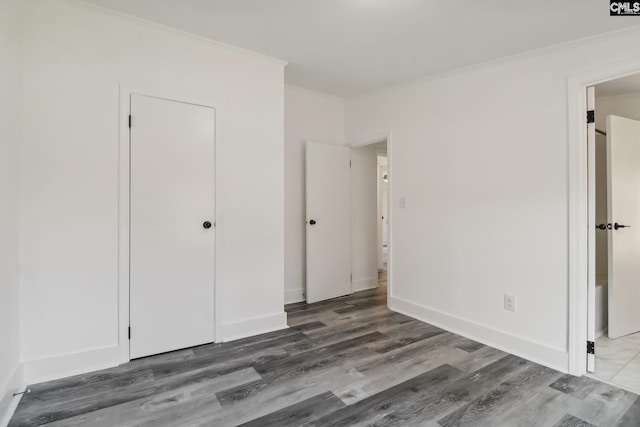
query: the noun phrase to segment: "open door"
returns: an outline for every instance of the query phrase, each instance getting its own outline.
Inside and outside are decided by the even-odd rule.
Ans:
[[[608,334],[611,339],[640,331],[640,173],[640,122],[638,121],[612,115],[607,117],[607,174],[608,178],[607,205],[609,225],[608,238],[608,291],[609,295],[608,324]]]
[[[307,302],[310,303],[351,294],[351,198],[350,149],[346,147],[308,142],[306,146],[306,272]]]

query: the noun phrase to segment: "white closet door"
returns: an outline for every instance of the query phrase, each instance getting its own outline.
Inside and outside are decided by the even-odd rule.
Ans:
[[[608,336],[614,338],[640,331],[640,153],[640,122],[638,121],[616,116],[607,116],[607,125],[608,220],[613,226],[608,232],[609,264],[609,280],[608,284],[609,300],[609,307]]]
[[[351,190],[350,149],[345,147],[307,142],[306,148],[306,260],[307,302],[311,303],[341,296],[351,293]]]
[[[214,341],[214,327],[215,193],[215,110],[211,108],[141,95],[131,95],[131,121],[130,256],[130,325],[131,329],[130,358],[136,358],[202,344]]]

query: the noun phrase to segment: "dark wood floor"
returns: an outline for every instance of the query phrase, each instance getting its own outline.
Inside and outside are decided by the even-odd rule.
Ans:
[[[311,305],[301,303],[287,306],[290,329],[232,342],[203,346],[139,360],[112,369],[31,386],[32,393],[23,398],[10,424],[14,426],[246,426],[447,426],[640,426],[640,399],[636,395],[585,377],[572,377],[387,310],[385,279],[383,275],[378,289]]]

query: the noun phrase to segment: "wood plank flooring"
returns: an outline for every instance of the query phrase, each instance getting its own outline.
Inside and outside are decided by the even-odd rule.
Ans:
[[[386,277],[381,275],[379,288],[311,305],[300,303],[287,306],[289,329],[227,343],[207,345],[133,361],[115,368],[31,386],[32,392],[24,396],[11,422],[10,426],[312,426],[425,426],[429,427],[500,426],[640,426],[640,399],[637,395],[586,377],[572,377],[388,310],[386,306]]]

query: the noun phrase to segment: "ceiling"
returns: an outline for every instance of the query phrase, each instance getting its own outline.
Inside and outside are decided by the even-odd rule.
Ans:
[[[84,0],[91,3],[287,61],[286,76],[287,83],[344,96],[355,95],[523,52],[640,24],[640,20],[609,16],[608,1],[602,0],[301,0]]]
[[[634,74],[629,76],[599,84],[595,86],[596,97],[622,95],[640,92],[640,74]]]

